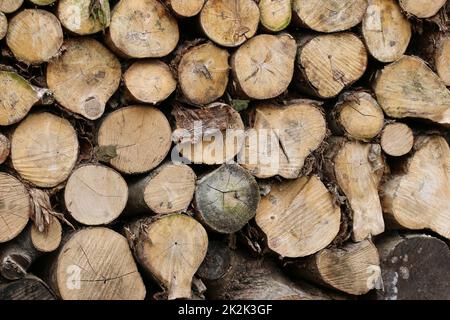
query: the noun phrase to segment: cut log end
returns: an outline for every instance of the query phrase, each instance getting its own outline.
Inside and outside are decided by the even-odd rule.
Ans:
[[[98,133],[98,143],[100,148],[108,148],[113,149],[116,156],[111,159],[109,163],[118,170],[124,173],[133,174],[148,172],[159,165],[167,155],[171,146],[171,129],[168,121],[162,112],[155,108],[146,106],[130,106],[115,111],[107,115],[101,124]]]
[[[6,173],[0,172],[0,243],[3,243],[13,239],[24,229],[28,222],[31,212],[31,207],[30,196],[25,186],[18,180],[14,177]]]
[[[30,115],[23,121],[19,125],[15,130],[12,136],[11,143],[11,153],[12,165],[22,178],[40,187],[53,187],[66,180],[76,163],[78,156],[78,152],[79,146],[76,132],[70,123],[65,119],[61,118],[49,113],[39,113]]]
[[[81,115],[91,120],[98,119],[104,112],[106,103],[119,86],[121,74],[121,70],[120,63],[114,55],[102,45],[93,39],[85,38],[81,38],[66,41],[64,45],[65,49],[64,53],[57,59],[49,63],[47,70],[47,81],[49,88],[53,93],[57,101],[64,107],[73,112]]]
[[[0,40],[1,40],[6,36],[8,28],[8,22],[6,17],[4,13],[0,11]]]
[[[439,76],[444,82],[446,86],[450,86],[450,36],[446,36],[441,39],[438,47],[436,50],[434,59],[435,61],[435,67]]]
[[[44,6],[52,4],[57,0],[28,0],[31,2],[39,6]]]
[[[411,151],[413,147],[414,143],[414,137],[413,132],[406,124],[400,123],[394,123],[386,126],[383,130],[381,137],[381,144],[383,151],[387,154],[391,156],[397,157],[405,155]]]
[[[150,60],[148,61],[139,61],[132,64],[124,74],[124,84],[132,100],[136,102],[148,103],[153,104],[157,104],[165,100],[175,91],[177,84],[173,74],[168,65],[161,61],[157,60]]]
[[[218,169],[203,177],[198,183],[195,194],[195,206],[199,219],[211,230],[221,233],[230,234],[238,231],[254,217],[260,200],[259,188],[254,178],[245,170],[237,165],[223,165]]]
[[[256,214],[256,222],[266,235],[269,248],[284,257],[296,258],[313,254],[329,245],[339,232],[341,216],[340,208],[334,204],[334,199],[317,176],[285,182],[271,186],[271,192],[262,199]]]
[[[192,48],[184,54],[178,67],[178,77],[181,89],[187,101],[195,105],[203,105],[214,102],[224,94],[228,83],[229,73],[229,66],[228,62],[229,54],[226,50],[217,47],[211,43],[207,43]]]
[[[17,59],[28,64],[39,64],[48,61],[57,55],[63,43],[63,32],[59,21],[56,16],[47,11],[39,9],[27,9],[22,11],[10,20],[8,32],[6,39],[7,44]]]
[[[222,46],[229,47],[236,47],[241,45],[248,39],[252,38],[256,33],[259,24],[260,16],[258,5],[253,0],[238,0],[234,1],[224,0],[208,0],[205,4],[200,14],[200,24],[208,38]]]
[[[446,0],[400,0],[399,3],[403,10],[408,14],[414,16],[418,18],[429,18],[437,14],[440,9],[446,4]]]
[[[412,32],[410,22],[403,14],[396,0],[369,0],[369,5],[362,21],[362,33],[368,50],[374,58],[382,62],[392,62],[398,60],[405,52],[410,41]]]
[[[332,115],[333,125],[335,125],[338,132],[343,134],[351,138],[364,141],[369,141],[378,135],[384,127],[384,113],[378,103],[369,93],[361,91],[355,91],[353,92],[348,92],[343,95],[333,111]]]
[[[0,3],[0,12],[6,13],[6,14],[15,12],[16,11],[21,7],[24,1],[25,0],[2,0]]]
[[[120,54],[126,57],[139,58],[157,58],[166,56],[175,49],[179,39],[179,31],[177,21],[165,7],[163,4],[156,0],[149,1],[135,0],[125,0],[119,2],[113,9],[108,35],[108,40],[111,47]]]
[[[177,16],[182,18],[186,18],[193,17],[200,13],[204,5],[205,1],[206,0],[191,0],[187,1],[183,0],[168,0],[170,7]]]
[[[402,58],[384,68],[379,74],[374,84],[374,89],[379,103],[387,115],[394,118],[403,118],[410,117],[427,119],[445,125],[450,125],[450,93],[441,79],[428,67],[424,61],[419,58],[412,56],[403,56]]]
[[[109,1],[103,1],[97,0],[93,1],[89,0],[61,0],[58,2],[57,15],[63,26],[69,31],[78,35],[88,35],[96,33],[106,29],[110,23],[110,8]]]
[[[90,228],[80,230],[73,234],[63,247],[58,255],[54,272],[54,277],[50,283],[62,299],[69,300],[143,300],[146,294],[146,290],[125,238],[114,231],[104,228]]]
[[[67,182],[64,195],[65,205],[67,209],[75,220],[83,224],[91,226],[108,224],[117,219],[124,209],[128,198],[128,187],[121,175],[110,168],[100,165],[86,165],[80,167],[73,172]]]
[[[208,239],[206,231],[197,221],[190,217],[178,214],[163,217],[153,222],[150,220],[143,220],[139,221],[129,229],[129,238],[133,243],[135,254],[140,263],[168,292],[168,298],[172,299],[191,298],[192,291],[191,287],[193,277],[205,257],[208,246]],[[147,232],[142,232],[143,227]]]
[[[340,1],[328,0],[322,1],[321,5],[319,5],[313,0],[293,0],[293,12],[295,19],[300,26],[305,26],[316,31],[330,33],[349,29],[360,23],[367,8],[367,1],[363,0],[346,0]]]
[[[49,225],[47,227],[43,232],[39,231],[37,227],[33,224],[31,231],[31,238],[33,246],[39,251],[47,253],[55,251],[60,246],[62,237],[62,228],[61,224],[57,218],[51,216]]]
[[[283,30],[290,24],[292,15],[292,0],[280,0],[276,1],[270,0],[259,0],[260,18],[261,22],[264,28],[271,32],[278,32]]]
[[[5,136],[0,133],[0,164],[4,163],[8,157],[10,153],[10,147],[11,147],[9,139]]]
[[[337,96],[341,91],[355,82],[363,75],[366,70],[368,60],[366,48],[363,43],[356,35],[347,32],[334,34],[314,36],[308,39],[299,38],[299,49],[297,55],[297,84],[300,89],[306,92],[322,98],[331,98]]]
[[[296,48],[295,40],[289,34],[271,35],[263,35],[265,34],[254,37],[240,47],[232,56],[231,63],[234,83],[233,84],[235,91],[240,96],[258,100],[268,99],[276,97],[282,94],[288,87],[293,77]]]

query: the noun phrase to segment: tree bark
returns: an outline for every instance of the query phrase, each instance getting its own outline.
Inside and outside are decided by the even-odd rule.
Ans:
[[[47,300],[56,300],[54,295],[46,284],[40,279],[32,275],[28,275],[20,280],[4,283],[0,283],[0,300],[40,300],[38,301]]]
[[[397,157],[402,156],[408,154],[412,150],[414,143],[414,136],[413,132],[408,125],[401,123],[393,123],[386,125],[381,135],[381,147],[385,153],[391,156]]]

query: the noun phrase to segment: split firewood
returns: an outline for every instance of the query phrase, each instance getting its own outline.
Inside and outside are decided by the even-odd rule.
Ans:
[[[143,268],[160,284],[163,289],[167,291],[168,299],[172,299],[191,298],[192,290],[192,280],[194,275],[205,257],[208,246],[208,237],[206,231],[197,221],[190,217],[179,214],[165,216],[155,220],[150,218],[140,220],[129,226],[126,230],[128,239],[137,259]]]
[[[290,24],[292,16],[292,0],[260,0],[259,2],[260,18],[262,26],[267,30],[271,32],[278,32],[284,30]]]
[[[357,36],[352,33],[346,32],[326,35],[308,36],[301,36],[298,41],[299,46],[296,65],[297,75],[296,83],[299,88],[307,93],[322,98],[331,98],[337,96],[341,91],[355,82],[363,75],[366,69],[368,59],[367,52],[363,43]]]
[[[108,32],[108,42],[112,49],[122,56],[133,58],[157,58],[166,56],[174,50],[179,40],[179,31],[177,21],[160,1],[156,0],[122,0],[117,3],[112,12],[111,21]]]
[[[354,295],[363,295],[374,289],[382,289],[382,282],[380,265],[380,261],[377,249],[373,243],[367,240],[357,243],[350,242],[339,248],[328,248],[319,252],[314,255],[301,260],[287,262],[285,265],[290,272],[297,277],[305,279],[323,286]]]
[[[228,62],[229,54],[227,51],[216,46],[211,43],[206,43],[191,48],[183,54],[178,67],[178,78],[184,98],[190,103],[194,105],[203,105],[211,103],[222,97],[225,92],[228,83],[229,73],[229,66]]]
[[[25,79],[16,73],[9,71],[0,71],[0,86],[3,90],[0,90],[0,108],[3,110],[0,114],[0,126],[5,126],[17,123],[27,115],[33,105],[37,103],[43,94],[36,89]]]
[[[48,272],[50,277],[48,283],[61,299],[66,300],[144,300],[146,293],[146,289],[139,273],[126,239],[121,235],[107,228],[98,227],[78,230],[71,235],[66,241]]]
[[[205,259],[198,272],[198,274],[205,283],[207,287],[206,295],[208,299],[219,300],[316,300],[331,299],[327,295],[317,289],[313,289],[309,285],[297,283],[290,280],[285,276],[270,258],[254,258],[241,251],[233,251],[225,244],[215,241],[209,243],[208,252]]]
[[[58,219],[54,216],[50,216],[50,222],[43,231],[40,231],[38,227],[34,223],[31,229],[31,240],[34,248],[41,252],[45,253],[52,252],[58,249],[61,243],[62,237],[62,228],[61,224]]]
[[[374,84],[374,89],[378,101],[388,116],[395,118],[403,118],[407,117],[422,118],[446,125],[450,125],[450,93],[441,79],[428,67],[424,61],[419,58],[412,56],[403,56],[402,58],[384,68],[378,76]]]
[[[47,62],[58,54],[63,43],[63,33],[61,25],[56,16],[49,12],[41,9],[26,9],[17,14],[9,22],[9,26],[6,41],[8,46],[18,60],[29,64],[38,64]]]
[[[314,176],[310,178],[306,177],[271,185],[271,191],[267,196],[263,197],[256,213],[256,223],[266,235],[268,247],[283,257],[297,258],[307,256],[315,253],[329,245],[337,235],[340,229],[341,213],[340,209],[335,203],[333,197],[318,177]]]
[[[24,1],[25,0],[2,0],[0,3],[0,12],[6,13],[6,14],[15,12],[16,11],[21,7]]]
[[[376,144],[366,144],[355,141],[349,141],[344,138],[333,137],[329,142],[329,147],[325,154],[325,168],[329,178],[335,181],[347,198],[349,207],[352,217],[352,234],[353,240],[358,242],[384,232],[384,225],[383,216],[378,189],[385,167],[380,145]]]
[[[54,295],[46,284],[40,279],[32,275],[28,275],[20,280],[4,283],[0,283],[0,300],[40,300],[38,301],[47,300],[54,300],[56,299]]]
[[[437,14],[440,9],[446,4],[446,0],[399,0],[400,5],[405,12],[410,15],[414,16],[418,18],[429,18]]]
[[[107,115],[102,122],[98,131],[98,135],[97,139],[100,150],[108,156],[105,162],[109,162],[113,167],[123,173],[132,174],[144,173],[149,171],[158,166],[164,159],[168,153],[171,146],[171,129],[168,121],[164,114],[156,108],[145,106],[130,106],[115,111]],[[141,133],[145,130],[145,134]]]
[[[13,239],[20,234],[27,224],[31,213],[31,202],[30,195],[26,187],[16,178],[4,172],[0,172],[0,243],[4,243]]]
[[[413,132],[408,125],[401,123],[393,123],[387,125],[383,130],[381,137],[381,147],[385,153],[391,156],[397,157],[405,155],[411,151],[413,147],[414,143],[414,137]]]
[[[444,242],[436,238],[426,235],[411,234],[403,236],[391,236],[383,239],[376,243],[380,255],[382,275],[384,286],[384,290],[375,291],[374,297],[380,300],[446,300],[450,299],[450,283],[448,275],[448,267],[450,264],[450,251],[448,245]]]
[[[91,226],[102,225],[109,224],[119,217],[126,205],[128,197],[128,189],[127,184],[120,174],[108,167],[100,165],[84,165],[73,171],[67,182],[64,193],[64,198],[65,206],[73,218],[80,223]]]
[[[4,13],[0,11],[0,40],[1,40],[6,36],[8,28],[8,22],[6,17]]]
[[[135,213],[138,212],[146,212],[150,211],[157,214],[165,214],[182,212],[186,210],[191,202],[195,191],[196,176],[193,170],[189,166],[182,164],[174,164],[169,162],[152,171],[149,175],[130,184],[127,211]]]
[[[392,62],[398,60],[405,52],[410,42],[412,32],[410,23],[402,12],[396,0],[368,0],[369,5],[362,21],[362,33],[367,48],[370,54],[376,59],[382,62]]]
[[[339,135],[344,135],[350,138],[363,141],[369,141],[377,136],[383,128],[384,124],[384,115],[383,111],[376,100],[368,93],[364,91],[350,91],[342,94],[332,112],[330,121],[332,129]]]
[[[39,187],[47,188],[54,187],[66,180],[74,167],[78,157],[79,145],[76,132],[68,120],[61,118],[49,113],[46,112],[29,115],[26,119],[21,122],[12,134],[11,145],[11,153],[12,165],[22,178],[30,182]]]
[[[258,178],[266,178],[279,175],[285,178],[292,179],[299,177],[307,157],[321,145],[326,136],[326,121],[316,102],[305,100],[287,102],[287,106],[281,106],[268,102],[257,105],[254,111],[254,122],[251,129],[247,131],[244,147],[239,155],[240,164]]]
[[[177,86],[177,83],[172,72],[167,64],[159,60],[146,60],[133,63],[124,74],[124,85],[127,91],[127,98],[132,101],[140,103],[147,103],[155,105],[167,99],[175,90]]]
[[[57,10],[57,15],[62,25],[71,32],[78,35],[88,35],[96,33],[106,29],[110,23],[110,6],[109,1],[101,0],[59,0]]]
[[[293,7],[294,21],[296,21],[298,25],[310,28],[310,29],[321,32],[335,32],[349,29],[360,23],[367,8],[367,1],[363,0],[343,0],[339,1],[329,0],[324,0],[319,4],[314,0],[293,0]]]
[[[64,53],[59,57],[48,64],[47,73],[47,80],[48,86],[56,99],[62,106],[75,113],[80,114],[91,120],[98,119],[104,112],[106,103],[108,100],[119,87],[121,72],[120,64],[116,57],[100,43],[90,38],[80,38],[66,41],[64,45],[65,49]]]
[[[178,17],[182,18],[186,18],[193,17],[200,13],[204,5],[205,1],[206,0],[188,0],[190,1],[182,0],[165,0],[165,1],[172,10]]]
[[[233,1],[225,0],[208,0],[201,11],[200,16],[200,23],[203,30],[209,39],[222,46],[229,47],[235,47],[239,46],[256,34],[260,19],[260,14],[258,6],[253,0],[237,0]]]
[[[404,172],[392,175],[381,187],[382,202],[387,221],[394,227],[400,227],[415,230],[427,228],[432,230],[444,237],[450,239],[450,213],[448,209],[450,205],[450,149],[445,139],[438,136],[420,136],[416,140],[412,156],[404,164]]]
[[[241,167],[235,164],[224,165],[203,177],[197,183],[194,199],[194,204],[199,220],[209,229],[219,233],[229,234],[237,232],[255,216],[260,200],[259,188],[254,177]]]
[[[244,98],[248,98],[260,100],[273,98],[282,94],[288,87],[293,77],[296,48],[295,40],[289,34],[269,35],[262,34],[251,39],[241,46],[231,57],[231,62],[233,81],[232,85],[237,94]]]
[[[0,164],[4,163],[9,156],[10,152],[10,147],[11,147],[9,139],[7,137],[0,133]]]
[[[233,159],[240,151],[244,142],[244,125],[240,115],[237,111],[230,106],[222,103],[215,103],[202,108],[191,109],[183,107],[175,106],[172,112],[176,121],[176,129],[173,136],[177,144],[176,149],[183,157],[193,163],[213,165],[214,164],[223,164]]]

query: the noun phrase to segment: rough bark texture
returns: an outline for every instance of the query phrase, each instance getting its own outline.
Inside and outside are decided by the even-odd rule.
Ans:
[[[38,301],[47,300],[55,300],[56,298],[52,291],[48,287],[42,280],[32,275],[28,275],[28,276],[19,280],[14,281],[5,283],[0,283],[0,300],[40,300]]]

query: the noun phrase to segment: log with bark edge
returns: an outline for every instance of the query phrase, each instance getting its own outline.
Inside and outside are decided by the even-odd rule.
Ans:
[[[261,34],[251,39],[241,46],[231,57],[231,63],[233,79],[232,86],[237,95],[246,98],[261,100],[273,98],[282,94],[288,87],[293,77],[296,51],[296,45],[295,41],[290,35],[286,34],[273,35]]]
[[[292,0],[260,0],[259,2],[260,18],[262,26],[267,30],[271,32],[278,32],[284,30],[290,24],[292,16]]]
[[[205,1],[205,0],[165,0],[165,1],[172,10],[178,17],[183,18],[187,18],[195,16],[200,13],[204,5]]]
[[[0,164],[1,164],[6,161],[10,153],[10,142],[8,138],[2,134],[0,132]]]
[[[159,165],[164,159],[168,153],[171,146],[171,129],[168,121],[164,114],[156,108],[138,105],[134,105],[119,109],[107,115],[103,120],[99,128],[97,138],[99,147],[107,154],[112,155],[108,161],[113,167],[123,173],[130,174],[135,174],[148,172]]]
[[[324,0],[319,3],[315,0],[293,0],[293,9],[294,21],[296,21],[298,25],[307,27],[313,30],[321,32],[335,32],[349,29],[360,23],[367,7],[367,1],[363,0],[343,0],[339,1],[329,0]]]
[[[347,198],[349,207],[352,217],[352,236],[354,241],[358,242],[384,232],[384,227],[383,215],[380,200],[378,193],[378,187],[383,174],[385,165],[380,145],[376,144],[367,144],[356,141],[349,141],[345,138],[333,137],[329,141],[329,145],[328,149],[325,153],[324,165],[328,177],[336,183]]]
[[[297,75],[295,80],[299,89],[309,94],[325,99],[337,96],[341,91],[355,82],[363,75],[366,70],[368,59],[367,52],[363,43],[355,34],[347,32],[340,33],[310,36],[310,35],[298,37],[298,47],[296,66]]]
[[[66,180],[74,167],[78,157],[79,145],[76,132],[68,120],[59,117],[49,113],[48,112],[31,114],[17,126],[12,135],[11,142],[11,155],[12,165],[22,178],[32,183],[37,186],[46,188],[55,186]]]
[[[54,300],[56,299],[54,295],[49,288],[47,284],[40,279],[32,275],[28,275],[21,279],[15,281],[3,283],[0,282],[0,300],[40,300],[38,301],[47,300]]]
[[[330,297],[318,290],[307,285],[294,282],[287,278],[270,258],[254,258],[241,250],[233,251],[224,243],[216,241],[211,241],[209,245],[206,257],[198,272],[198,276],[204,281],[207,287],[206,295],[208,299],[219,300],[317,300],[330,299]]]
[[[5,14],[0,11],[0,40],[1,40],[6,36],[8,27],[8,22],[6,17]]]
[[[112,12],[111,21],[107,36],[108,43],[112,49],[122,56],[136,58],[157,58],[166,56],[175,49],[179,39],[179,31],[177,21],[159,0],[151,0],[147,1],[137,0],[121,0],[114,8]]]
[[[74,232],[66,239],[55,260],[48,271],[48,283],[56,294],[63,300],[144,300],[146,293],[146,289],[139,273],[126,239],[121,235],[109,229],[101,227],[82,229]]]
[[[402,58],[384,68],[377,77],[374,84],[374,91],[377,97],[378,102],[388,116],[395,118],[401,118],[410,117],[427,119],[445,125],[450,125],[450,93],[443,82],[426,64],[422,59],[412,56],[403,56]]]
[[[246,223],[255,216],[260,200],[259,188],[254,177],[241,167],[235,164],[222,165],[222,166],[201,178],[197,183],[194,199],[194,206],[199,220],[209,229],[218,233],[229,234],[236,232],[243,228]]]
[[[183,54],[178,67],[178,78],[181,89],[185,99],[188,102],[194,105],[205,105],[213,102],[223,96],[227,87],[229,76],[229,70],[230,68],[228,63],[229,55],[228,51],[220,48],[209,42],[191,48]]]
[[[400,58],[405,52],[410,42],[412,32],[410,22],[403,14],[396,0],[368,0],[369,5],[362,21],[362,34],[367,48],[370,54],[376,59],[382,62],[392,62]]]
[[[160,60],[145,60],[133,63],[124,74],[124,85],[127,91],[126,93],[128,98],[133,101],[142,103],[157,104],[167,99],[175,90],[177,86],[177,82],[169,66]]]
[[[420,136],[416,140],[412,156],[404,163],[404,171],[394,174],[388,178],[381,188],[381,198],[385,217],[390,226],[418,230],[426,228],[434,231],[444,237],[450,239],[450,213],[448,209],[450,205],[450,149],[445,139],[439,136]]]
[[[0,243],[3,243],[13,239],[20,234],[27,224],[31,213],[31,202],[30,195],[26,187],[16,178],[4,172],[0,172]]]
[[[24,1],[25,0],[2,0],[0,3],[0,12],[7,13],[12,13],[19,9],[22,5]]]
[[[448,245],[444,242],[434,237],[428,235],[412,234],[402,236],[392,235],[382,239],[376,243],[380,255],[382,275],[384,286],[384,290],[379,290],[371,297],[382,300],[450,300],[450,283],[448,275],[448,267],[450,264],[450,251]]]
[[[48,64],[47,73],[47,80],[48,86],[56,99],[62,106],[71,111],[92,120],[98,119],[104,112],[106,103],[108,100],[119,87],[121,74],[121,67],[119,61],[111,52],[98,42],[89,38],[79,38],[66,41],[64,44],[65,50],[62,55]]]
[[[381,135],[381,147],[385,153],[391,156],[397,157],[405,155],[411,151],[413,147],[414,143],[414,136],[413,132],[409,127],[409,126],[403,123],[393,123],[386,125]]]
[[[57,15],[62,25],[71,32],[78,35],[88,35],[96,33],[106,29],[110,23],[110,6],[109,1],[101,0],[59,0],[57,10]]]
[[[195,188],[196,176],[193,170],[189,166],[182,164],[176,164],[169,162],[162,165],[150,173],[149,175],[129,184],[129,197],[127,207],[127,211],[135,213],[138,212],[146,212],[150,211],[157,214],[165,214],[182,212],[187,209],[193,198]]]
[[[9,26],[6,41],[8,46],[18,60],[29,64],[39,64],[50,60],[58,54],[63,43],[63,33],[61,25],[57,17],[47,11],[39,9],[26,9],[15,15],[9,22]]]
[[[295,258],[307,256],[315,253],[329,245],[337,235],[340,229],[341,213],[340,209],[325,186],[317,176],[303,177],[296,180],[287,181],[271,185],[271,191],[267,196],[263,197],[256,213],[256,223],[266,235],[268,247],[283,257]]]
[[[32,86],[27,80],[14,72],[8,71],[0,71],[0,86],[3,90],[0,90],[0,107],[2,111],[0,114],[0,126],[7,126],[18,122],[24,118],[28,113],[33,105],[37,103],[42,95],[39,91]]]
[[[254,122],[251,129],[247,131],[244,147],[239,155],[240,164],[258,178],[266,178],[278,175],[292,180],[299,176],[304,165],[306,158],[321,145],[326,136],[326,122],[323,114],[319,108],[317,102],[305,100],[294,100],[283,106],[268,102],[257,105],[254,111]]]
[[[236,0],[232,1],[226,0],[207,0],[200,13],[200,23],[203,30],[207,37],[221,46],[230,47],[235,47],[239,46],[256,34],[260,19],[260,14],[258,6],[253,0]]]
[[[418,18],[429,18],[437,14],[440,9],[446,4],[446,0],[399,0],[399,3],[402,9],[408,14],[414,16]]]
[[[323,286],[338,290],[353,295],[363,295],[374,289],[382,289],[382,282],[380,265],[380,261],[377,249],[373,243],[369,240],[356,243],[349,242],[338,248],[329,248],[322,250],[314,255],[301,260],[286,262],[287,270],[297,277],[305,279]]]
[[[384,115],[383,111],[376,100],[367,92],[363,91],[347,91],[340,96],[338,102],[332,111],[330,119],[330,124],[332,128],[337,134],[346,136],[353,139],[364,141],[369,141],[378,135],[384,127]]]
[[[64,197],[65,206],[73,218],[80,223],[91,226],[101,225],[105,225],[110,223],[117,219],[124,209],[128,198],[128,187],[121,175],[111,168],[101,165],[83,165],[74,170],[68,180],[65,188]]]
[[[214,103],[203,108],[192,109],[179,106],[175,106],[172,112],[175,118],[176,126],[173,136],[177,143],[175,148],[184,159],[179,159],[182,161],[187,159],[191,163],[212,165],[225,163],[233,159],[240,151],[243,145],[244,139],[244,125],[240,115],[237,111],[230,106],[222,103]]]
[[[178,214],[171,214],[156,219],[148,218],[136,221],[125,229],[130,244],[138,261],[141,265],[161,286],[166,292],[169,299],[191,298],[192,291],[191,289],[193,277],[204,258],[208,247],[208,237],[204,228],[195,220],[189,216]]]

